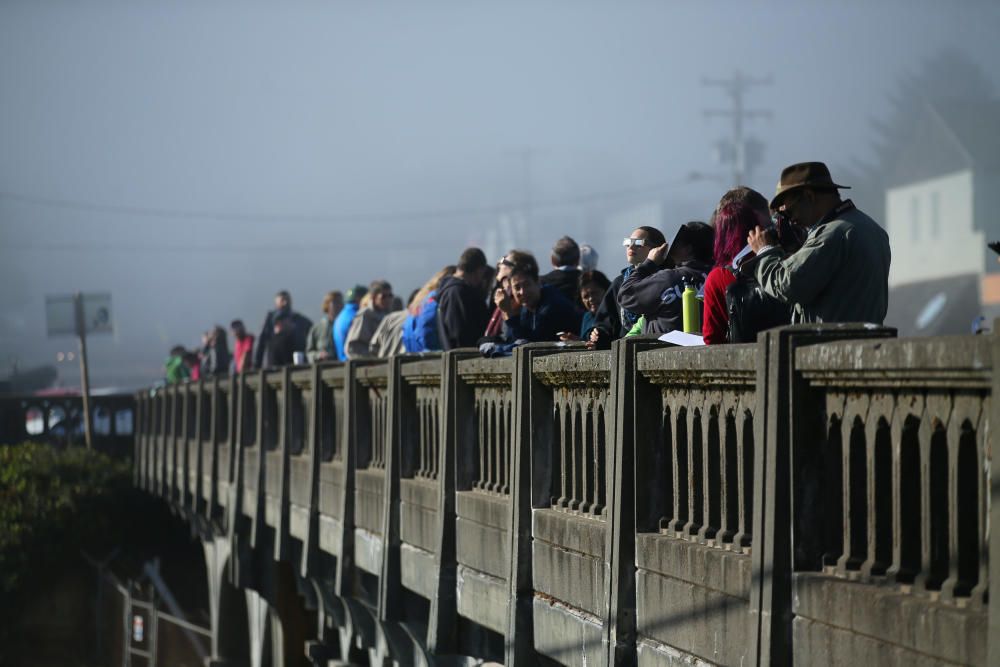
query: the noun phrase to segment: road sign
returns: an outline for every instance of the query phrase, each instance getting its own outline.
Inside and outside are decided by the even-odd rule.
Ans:
[[[76,314],[73,294],[65,295],[46,295],[46,310],[47,330],[48,336],[67,335],[78,335],[76,320]],[[104,292],[82,294],[83,320],[86,334],[113,333],[113,326],[111,304],[111,293]]]

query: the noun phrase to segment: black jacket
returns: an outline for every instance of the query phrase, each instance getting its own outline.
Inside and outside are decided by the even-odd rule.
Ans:
[[[292,364],[295,351],[301,351],[296,349],[296,334],[295,330],[284,330],[279,333],[272,333],[266,351],[267,368],[274,368]]]
[[[257,340],[254,352],[254,368],[261,368],[271,340],[274,333],[273,323],[278,311],[272,310],[267,313],[263,327]],[[293,335],[293,351],[305,351],[308,332],[312,325],[311,320],[296,312],[291,312],[290,316],[294,330]]]
[[[579,281],[581,273],[578,269],[564,270],[555,269],[539,278],[540,284],[544,286],[551,286],[557,288],[573,305],[578,305],[579,301]]]
[[[662,269],[654,262],[646,260],[635,269],[623,282],[618,294],[618,300],[621,307],[646,317],[646,325],[643,332],[659,334],[682,329],[683,313],[682,307],[683,279],[690,278],[698,288],[703,285],[707,275],[711,268],[709,264],[697,261],[685,262],[672,269]]]
[[[624,280],[626,268],[619,275],[615,277],[604,296],[596,314],[595,328],[599,333],[597,344],[598,349],[609,349],[613,341],[625,336],[634,322],[627,324],[623,322],[622,311],[618,301],[618,293]]]
[[[481,291],[457,278],[450,276],[443,279],[438,288],[437,299],[437,311],[440,342],[444,351],[462,347],[475,347],[486,327],[489,316],[484,296]]]

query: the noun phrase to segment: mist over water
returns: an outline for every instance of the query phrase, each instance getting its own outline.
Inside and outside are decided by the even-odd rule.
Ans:
[[[956,152],[976,139],[935,140],[956,106],[972,119],[987,117],[1000,89],[1000,4],[994,2],[698,3],[284,3],[3,2],[0,12],[0,376],[53,364],[63,386],[78,385],[78,366],[56,355],[77,348],[73,337],[46,338],[45,295],[111,291],[115,332],[89,339],[92,385],[136,387],[160,377],[163,360],[172,344],[196,347],[204,330],[242,317],[255,334],[278,289],[291,291],[295,309],[315,319],[324,293],[385,277],[403,297],[470,244],[482,246],[491,260],[513,246],[531,250],[545,266],[552,243],[564,233],[599,249],[601,269],[612,276],[624,263],[620,239],[638,224],[656,224],[668,237],[685,220],[706,219],[732,179],[730,167],[716,160],[719,142],[731,136],[731,122],[704,112],[732,109],[724,89],[703,82],[742,75],[771,81],[747,88],[745,107],[770,114],[745,120],[745,133],[763,146],[744,183],[771,195],[782,166],[804,160],[825,160],[859,206],[885,224],[887,188],[901,185],[900,162],[921,163],[913,182],[956,171]],[[941,275],[987,270],[982,249],[983,268],[958,251],[930,253],[924,263]],[[1000,156],[980,141],[969,161],[992,182]],[[944,199],[940,225],[946,230],[953,210]],[[894,269],[909,251],[893,245]]]

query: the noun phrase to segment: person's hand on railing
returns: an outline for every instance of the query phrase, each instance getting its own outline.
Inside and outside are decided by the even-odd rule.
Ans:
[[[563,342],[574,342],[580,340],[579,336],[571,332],[564,331],[557,333],[559,340]]]

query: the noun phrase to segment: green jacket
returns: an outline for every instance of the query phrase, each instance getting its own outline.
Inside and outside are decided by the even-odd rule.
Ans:
[[[174,355],[167,358],[165,362],[165,370],[166,380],[168,384],[172,384],[181,382],[189,378],[190,372],[187,366],[184,362],[181,356]]]
[[[829,220],[823,220],[811,228],[801,249],[783,259],[779,248],[770,248],[762,251],[755,268],[757,281],[766,292],[784,302],[793,304],[792,323],[837,322],[866,322],[882,324],[888,309],[888,277],[891,257],[888,234],[870,217],[852,206]]]
[[[327,315],[323,315],[320,319],[315,322],[310,328],[307,335],[305,348],[306,356],[309,362],[314,362],[319,360],[319,352],[326,351],[328,360],[337,360],[337,355],[335,349],[332,335],[331,322]]]

